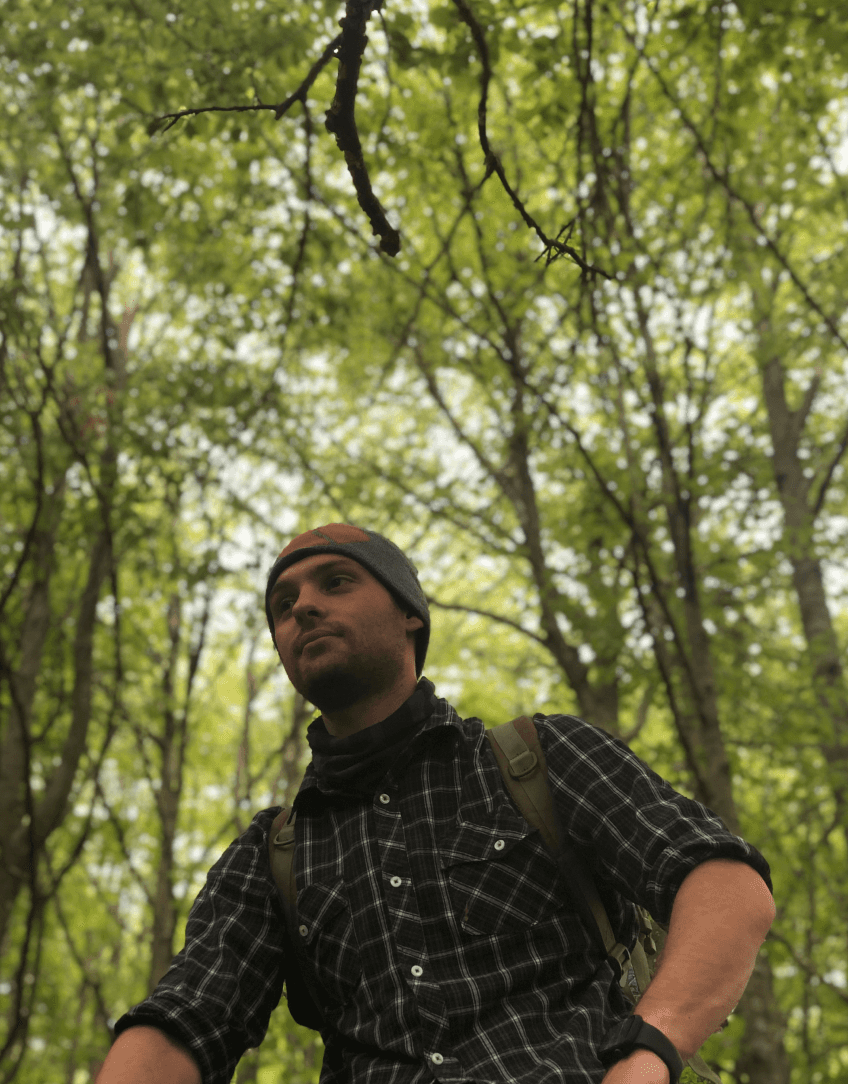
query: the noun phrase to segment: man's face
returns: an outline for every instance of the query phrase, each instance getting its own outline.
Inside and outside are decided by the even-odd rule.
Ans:
[[[367,696],[386,692],[415,673],[413,632],[424,624],[419,617],[405,615],[386,588],[365,568],[349,558],[330,554],[319,554],[299,560],[281,573],[271,593],[270,604],[276,646],[287,675],[296,689],[323,712],[348,707]]]

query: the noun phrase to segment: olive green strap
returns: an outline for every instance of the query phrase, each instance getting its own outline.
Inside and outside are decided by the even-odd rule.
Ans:
[[[297,929],[296,901],[297,897],[294,864],[295,824],[296,814],[292,809],[284,808],[274,820],[269,830],[268,838],[269,858],[272,872],[285,913],[287,926],[291,937],[294,941]]]
[[[588,905],[597,927],[604,950],[618,965],[620,975],[625,975],[632,961],[630,951],[617,940],[591,874],[577,851],[560,838],[551,792],[547,779],[547,766],[534,724],[526,715],[490,728],[486,732],[505,782],[520,811],[531,825],[539,830],[545,844],[552,852],[559,852],[568,868],[569,880],[574,883]],[[638,973],[647,974],[647,961],[635,972],[641,990],[645,989]]]
[[[647,956],[640,938],[631,953],[616,939],[604,907],[588,868],[580,855],[565,842],[561,847],[558,826],[547,776],[547,767],[535,726],[529,717],[521,716],[509,722],[488,728],[486,732],[505,783],[518,808],[527,821],[539,831],[547,847],[552,851],[561,853],[571,881],[577,885],[590,909],[607,953],[618,964],[622,977],[621,988],[635,1004],[648,987],[651,977]],[[722,1084],[721,1079],[696,1052],[686,1063],[699,1077],[713,1084]],[[643,908],[638,908],[644,933],[659,941],[663,940],[663,931]],[[626,982],[627,971],[632,966],[638,990],[634,991]]]
[[[719,1076],[704,1060],[697,1052],[687,1059],[687,1065],[701,1078],[713,1084],[724,1084]]]

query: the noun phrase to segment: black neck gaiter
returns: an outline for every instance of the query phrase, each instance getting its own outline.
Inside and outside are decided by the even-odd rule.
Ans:
[[[436,698],[434,684],[422,676],[410,698],[387,718],[352,735],[342,738],[333,737],[327,730],[322,717],[318,717],[308,727],[307,738],[313,754],[313,764],[320,790],[326,792],[341,792],[367,796],[371,794],[420,725],[434,712]]]

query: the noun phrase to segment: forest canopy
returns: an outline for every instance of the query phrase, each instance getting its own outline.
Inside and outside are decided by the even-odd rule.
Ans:
[[[0,158],[0,1081],[88,1083],[105,1057],[115,1020],[157,982],[180,944],[188,910],[212,862],[260,809],[292,799],[303,772],[311,707],[295,695],[274,656],[261,603],[265,574],[283,543],[303,529],[339,519],[387,533],[416,561],[434,618],[426,673],[461,712],[494,723],[528,711],[571,711],[619,736],[678,789],[706,803],[771,862],[778,915],[740,1009],[704,1050],[726,1084],[848,1081],[848,578],[848,315],[848,15],[840,5],[754,0],[681,3],[442,0],[285,4],[270,0],[92,0],[76,6],[5,0],[0,60],[5,126]],[[243,1058],[237,1081],[317,1081],[321,1043],[278,1009],[264,1045]]]

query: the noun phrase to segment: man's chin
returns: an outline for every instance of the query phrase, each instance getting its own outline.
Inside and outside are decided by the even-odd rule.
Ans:
[[[332,713],[350,708],[367,696],[371,691],[367,683],[362,680],[361,676],[342,666],[336,666],[305,677],[300,692],[304,697],[322,712]]]

